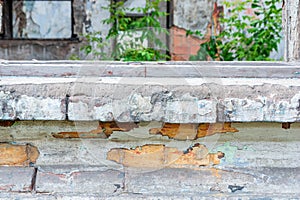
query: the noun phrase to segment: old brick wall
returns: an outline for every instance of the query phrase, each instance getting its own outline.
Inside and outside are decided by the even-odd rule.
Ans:
[[[186,35],[186,31],[185,29],[174,26],[170,28],[170,48],[171,60],[178,61],[187,61],[191,55],[196,55],[197,53],[200,48],[200,44],[201,44],[207,41],[206,39],[201,39],[197,37],[193,36],[188,36]]]

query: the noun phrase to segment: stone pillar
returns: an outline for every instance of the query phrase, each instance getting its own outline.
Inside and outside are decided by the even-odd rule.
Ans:
[[[299,61],[300,59],[300,9],[300,5],[299,1],[291,0],[283,0],[283,27],[285,39],[285,53],[284,55],[285,61]]]

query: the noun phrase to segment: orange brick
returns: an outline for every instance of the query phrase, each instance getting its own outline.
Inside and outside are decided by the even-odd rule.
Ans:
[[[35,163],[39,155],[39,152],[37,148],[29,144],[23,145],[17,145],[6,143],[2,143],[4,144],[0,144],[0,165],[19,166],[28,166],[32,163]]]
[[[153,128],[149,130],[150,135],[151,134],[161,134],[161,135],[180,140],[185,140],[189,139],[192,140],[203,137],[216,134],[216,133],[237,132],[239,131],[235,128],[231,127],[231,123],[225,123],[214,123],[208,124],[210,123],[192,124],[168,123],[164,123],[162,128]]]
[[[200,45],[192,45],[190,49],[190,54],[192,55],[196,55],[200,48]]]
[[[174,49],[173,53],[175,54],[188,55],[190,52],[190,48],[187,46],[175,46]]]
[[[175,61],[188,61],[190,56],[188,55],[179,55],[173,54],[171,57],[172,60]]]
[[[175,26],[174,25],[171,29],[174,35],[178,35],[185,36],[186,34],[186,30]]]
[[[107,159],[111,160],[124,165],[124,166],[144,168],[151,168],[172,167],[179,168],[189,166],[204,166],[212,164],[216,165],[220,163],[220,159],[224,157],[224,154],[221,152],[213,153],[209,153],[208,149],[203,145],[198,143],[193,146],[188,148],[186,151],[181,151],[176,148],[171,147],[167,147],[163,145],[156,145],[154,144],[141,146],[134,149],[115,148],[110,150],[107,155]]]
[[[184,39],[186,39],[181,36],[176,36],[176,35],[172,37],[172,46],[182,46],[180,45],[184,44]]]

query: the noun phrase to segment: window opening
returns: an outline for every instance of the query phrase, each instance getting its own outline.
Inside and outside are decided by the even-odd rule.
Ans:
[[[10,39],[71,39],[77,36],[73,33],[73,26],[74,22],[73,13],[73,0],[16,0],[8,1],[0,0],[0,19],[1,25],[0,30],[1,38]]]

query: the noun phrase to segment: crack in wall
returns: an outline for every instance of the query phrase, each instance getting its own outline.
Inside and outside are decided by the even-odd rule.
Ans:
[[[30,188],[29,188],[31,192],[36,192],[36,182],[37,178],[38,168],[36,167],[35,166],[34,170],[31,182]]]
[[[69,109],[70,95],[67,94],[65,98],[65,120],[69,120],[69,115],[68,117]]]

